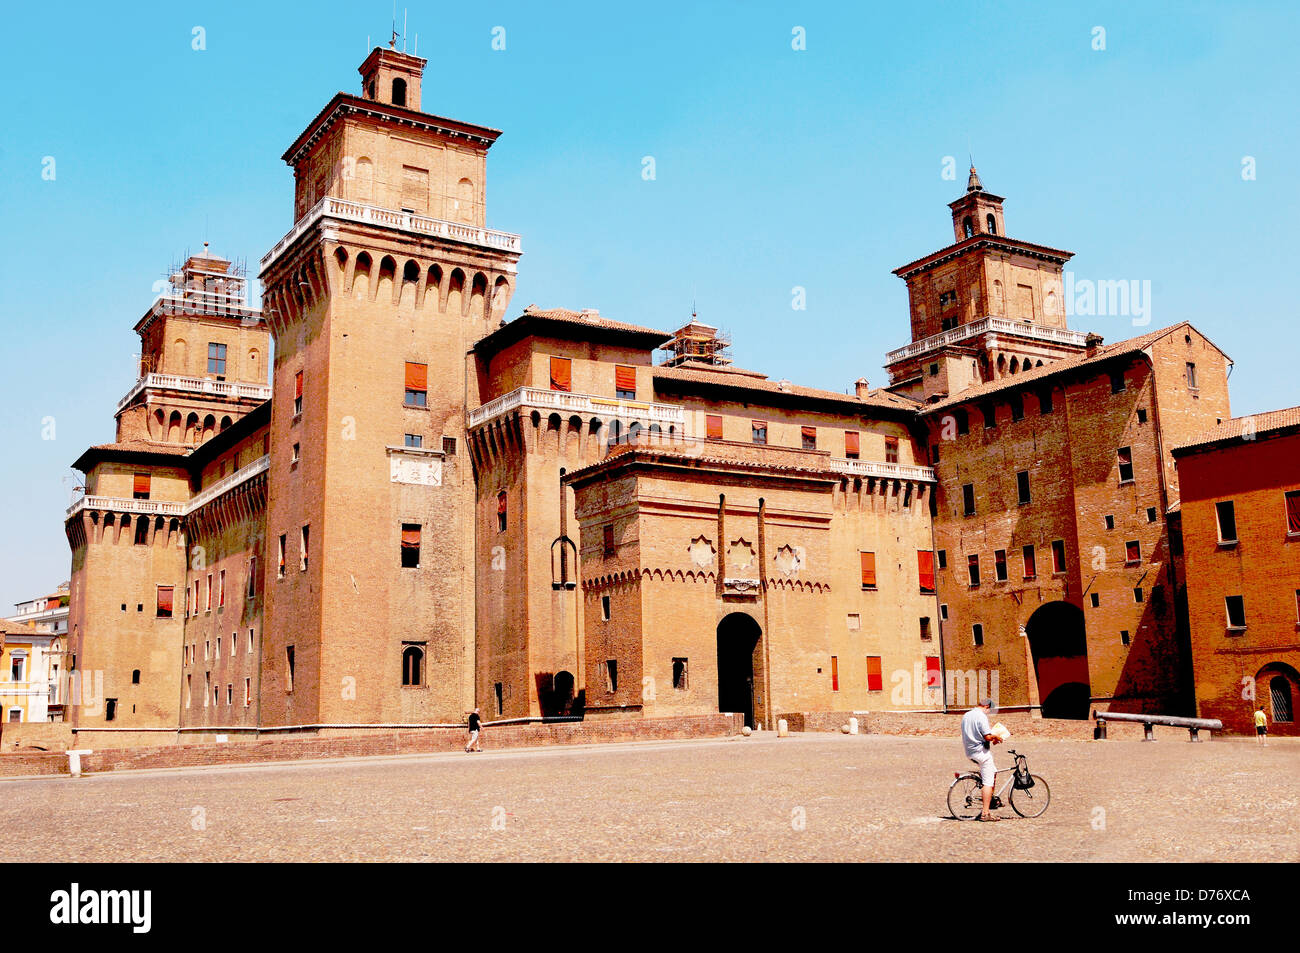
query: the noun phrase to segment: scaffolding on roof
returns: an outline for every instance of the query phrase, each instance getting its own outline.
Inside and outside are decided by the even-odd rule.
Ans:
[[[731,344],[730,336],[717,328],[698,321],[694,312],[692,320],[674,333],[672,338],[659,349],[669,352],[669,356],[664,362],[664,366],[675,367],[687,362],[694,362],[720,366],[724,366],[732,363],[728,350]]]

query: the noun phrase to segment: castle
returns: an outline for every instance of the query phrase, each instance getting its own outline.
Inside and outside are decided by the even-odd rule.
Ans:
[[[76,731],[122,742],[457,724],[477,705],[489,720],[673,716],[728,711],[767,725],[786,713],[969,705],[978,691],[1062,717],[1085,717],[1089,709],[1188,711],[1194,706],[1172,447],[1228,419],[1227,356],[1187,323],[1107,346],[1066,326],[1061,270],[1071,253],[1007,237],[1002,198],[985,191],[973,167],[965,193],[950,205],[954,242],[897,270],[908,286],[912,342],[887,355],[888,386],[819,390],[734,367],[718,330],[694,319],[675,333],[623,323],[595,312],[529,307],[507,321],[522,241],[486,227],[486,157],[499,131],[421,112],[422,58],[379,47],[360,65],[362,95],[337,93],[282,156],[295,172],[294,225],[261,260],[262,309],[249,307],[244,269],[207,251],[187,258],[135,328],[141,339],[141,376],[117,407],[117,439],[79,457],[86,493],[66,515],[73,562],[69,640],[73,678],[104,704],[71,706]]]

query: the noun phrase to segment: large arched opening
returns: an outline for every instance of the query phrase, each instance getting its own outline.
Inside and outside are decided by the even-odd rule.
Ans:
[[[1300,675],[1294,667],[1282,662],[1270,662],[1261,668],[1255,677],[1256,704],[1263,706],[1268,717],[1270,734],[1285,735],[1300,735],[1300,727],[1297,723],[1297,707],[1300,700]]]
[[[737,612],[725,616],[717,627],[718,682],[719,712],[738,712],[743,714],[745,726],[755,727],[755,672],[762,664],[755,661],[761,649],[761,626],[748,614]]]
[[[1031,615],[1026,627],[1044,717],[1084,719],[1089,718],[1091,691],[1088,671],[1086,634],[1083,612],[1078,606],[1062,601],[1052,601],[1041,606]]]

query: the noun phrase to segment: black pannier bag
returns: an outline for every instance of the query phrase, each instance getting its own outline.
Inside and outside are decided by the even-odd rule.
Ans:
[[[1028,789],[1033,787],[1035,783],[1029,771],[1027,764],[1027,758],[1022,755],[1018,755],[1016,759],[1016,763],[1014,783],[1014,787],[1021,789]]]

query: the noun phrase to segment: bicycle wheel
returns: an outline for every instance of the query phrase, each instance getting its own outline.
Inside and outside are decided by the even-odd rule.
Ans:
[[[964,775],[954,780],[947,794],[947,803],[952,816],[959,820],[973,820],[978,818],[983,811],[982,786],[974,775]]]
[[[1035,774],[1031,774],[1034,784],[1032,788],[1025,789],[1013,787],[1009,798],[1013,810],[1023,818],[1034,818],[1043,814],[1047,809],[1050,798],[1050,792],[1047,782],[1041,777]]]

